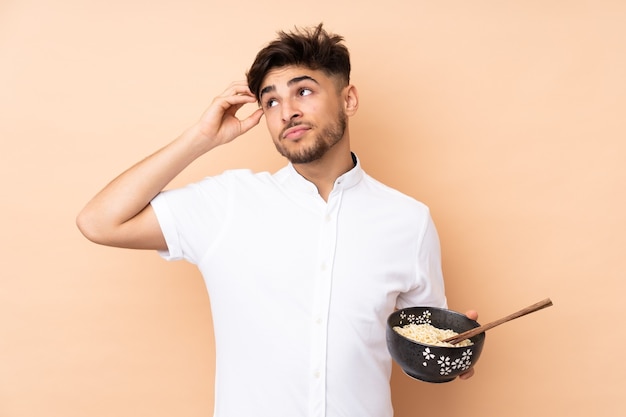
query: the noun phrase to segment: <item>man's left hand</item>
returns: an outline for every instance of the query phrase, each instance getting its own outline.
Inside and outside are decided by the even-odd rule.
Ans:
[[[459,379],[464,380],[471,378],[474,374],[474,368],[472,367],[466,372],[460,375],[459,374]],[[476,311],[472,310],[468,310],[465,314],[466,314],[466,316],[473,320],[477,320],[478,318],[478,314]]]

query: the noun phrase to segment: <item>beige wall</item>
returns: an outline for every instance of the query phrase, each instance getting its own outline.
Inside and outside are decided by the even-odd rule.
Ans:
[[[626,143],[624,117],[626,102],[626,3],[619,1],[362,1],[351,4],[331,0],[303,3],[278,0],[223,2],[193,0],[161,1],[4,0],[0,5],[0,174],[3,181],[0,196],[0,417],[208,416],[212,407],[213,347],[209,301],[199,275],[191,265],[163,262],[156,254],[97,247],[79,236],[73,218],[89,197],[122,169],[169,141],[190,123],[231,80],[242,78],[256,51],[279,29],[325,21],[329,29],[345,34],[353,55],[353,79],[361,94],[361,111],[352,121],[353,145],[370,174],[429,204],[440,231],[450,305],[457,310],[476,308],[485,322],[549,296],[556,306],[490,331],[475,378],[436,386],[413,381],[396,370],[392,381],[398,417],[422,415],[470,416],[616,416],[623,413],[624,363],[620,346],[626,341],[623,325],[626,260]],[[175,182],[179,184],[232,167],[274,170],[282,164],[262,127],[246,137],[199,160]]]

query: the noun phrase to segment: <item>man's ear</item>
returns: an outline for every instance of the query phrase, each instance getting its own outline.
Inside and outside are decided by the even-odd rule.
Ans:
[[[351,84],[345,87],[343,96],[344,102],[344,107],[346,115],[351,116],[355,114],[358,109],[359,102],[358,97],[358,92],[355,86]]]

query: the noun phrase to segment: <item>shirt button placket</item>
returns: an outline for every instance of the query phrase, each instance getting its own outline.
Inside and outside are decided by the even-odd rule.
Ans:
[[[312,336],[312,348],[311,367],[312,373],[310,407],[310,417],[324,417],[326,412],[325,398],[326,394],[326,358],[328,313],[329,309],[331,289],[333,257],[336,241],[336,227],[335,222],[337,214],[338,201],[341,197],[336,195],[330,198],[321,224],[319,254],[320,258],[315,294]]]

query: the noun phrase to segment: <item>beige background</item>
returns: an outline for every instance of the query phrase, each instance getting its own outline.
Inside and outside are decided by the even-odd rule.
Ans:
[[[361,93],[361,109],[352,122],[353,144],[367,172],[430,205],[441,236],[450,306],[456,310],[477,309],[485,322],[550,296],[556,306],[490,331],[474,379],[435,386],[414,381],[394,369],[393,386],[397,417],[424,415],[465,416],[622,416],[624,387],[623,326],[626,259],[626,150],[624,112],[626,104],[626,4],[622,1],[493,0],[317,2],[161,0],[0,0],[0,174],[3,182],[0,197],[0,417],[210,416],[213,402],[213,344],[209,301],[198,272],[188,264],[163,262],[156,254],[99,247],[84,240],[74,225],[75,215],[88,198],[120,171],[169,141],[190,124],[231,80],[242,78],[257,51],[279,30],[324,21],[329,28],[345,35],[353,57],[353,80]],[[176,181],[178,185],[231,167],[275,170],[282,165],[263,127],[199,160]],[[233,306],[233,318],[239,318],[246,306]]]

